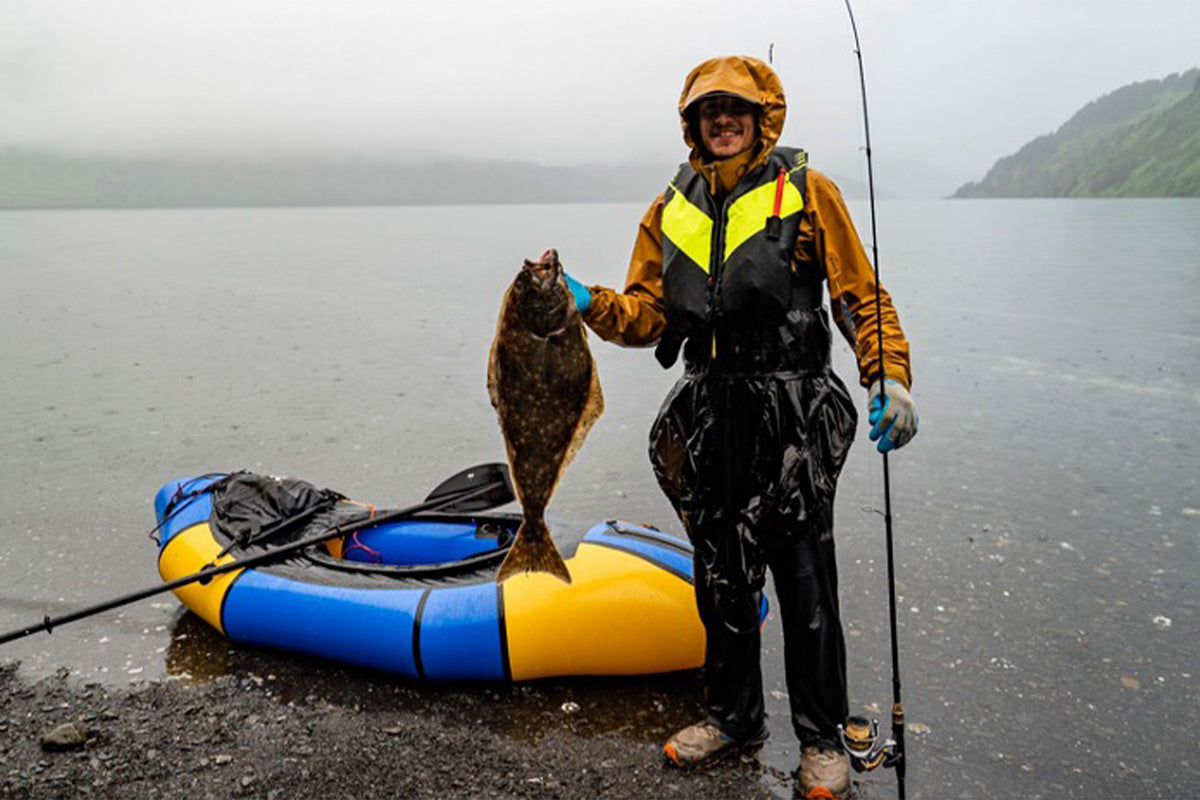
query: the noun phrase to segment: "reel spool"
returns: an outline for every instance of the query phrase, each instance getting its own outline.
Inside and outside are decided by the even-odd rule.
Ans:
[[[895,739],[880,737],[878,720],[859,716],[850,716],[844,725],[838,726],[842,746],[849,758],[850,764],[856,772],[870,771],[882,766],[886,768],[896,766],[900,759]]]

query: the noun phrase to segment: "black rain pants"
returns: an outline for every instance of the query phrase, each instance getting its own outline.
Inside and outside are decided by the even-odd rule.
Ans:
[[[762,733],[765,718],[760,660],[760,612],[762,592],[768,567],[775,581],[785,645],[784,657],[793,726],[801,744],[834,744],[848,708],[845,671],[845,648],[838,606],[836,566],[832,528],[835,485],[853,437],[857,416],[845,385],[830,371],[741,375],[690,369],[669,393],[651,431],[650,455],[659,483],[675,507],[695,548],[695,589],[700,616],[706,630],[705,697],[710,720],[733,738],[749,739]]]

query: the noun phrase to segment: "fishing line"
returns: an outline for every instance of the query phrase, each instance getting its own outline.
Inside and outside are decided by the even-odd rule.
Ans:
[[[900,681],[894,546],[888,452],[882,452],[884,506],[890,621],[893,699],[892,712],[892,742],[878,742],[877,723],[869,723],[863,718],[850,718],[842,731],[842,741],[856,769],[872,769],[878,766],[893,767],[896,771],[899,798],[905,799],[904,717]],[[887,400],[883,342],[883,327],[872,154],[865,76],[860,40],[850,0],[844,0],[853,35],[859,74],[863,113],[868,183],[872,260],[875,278],[875,314],[877,338],[880,400]]]

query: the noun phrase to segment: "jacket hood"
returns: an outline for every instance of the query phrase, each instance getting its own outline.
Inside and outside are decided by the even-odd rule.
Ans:
[[[781,135],[786,114],[785,96],[778,75],[765,63],[749,56],[724,56],[707,60],[693,69],[685,80],[678,107],[685,142],[691,150],[690,161],[698,170],[703,163],[698,130],[692,131],[689,110],[693,104],[706,95],[715,94],[733,95],[759,106],[760,112],[758,116],[759,138],[750,169],[757,167],[770,154]]]

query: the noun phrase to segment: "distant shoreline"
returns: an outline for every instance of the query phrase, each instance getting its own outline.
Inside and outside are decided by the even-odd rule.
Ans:
[[[647,198],[627,199],[584,199],[485,201],[475,202],[455,200],[364,203],[287,203],[257,204],[188,204],[166,205],[120,205],[0,206],[0,212],[47,211],[177,211],[200,210],[273,210],[326,209],[367,209],[433,207],[480,207],[500,205],[513,206],[612,204],[633,204],[650,202]]]
[[[303,160],[185,159],[62,155],[38,151],[0,149],[0,210],[78,210],[91,209],[365,207],[396,206],[555,204],[649,202],[663,190],[674,164],[590,164],[571,166],[548,166],[525,162],[473,160],[412,162]],[[832,175],[848,198],[866,197],[865,186],[852,179]]]

